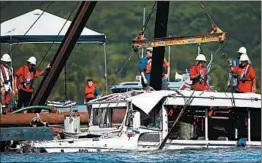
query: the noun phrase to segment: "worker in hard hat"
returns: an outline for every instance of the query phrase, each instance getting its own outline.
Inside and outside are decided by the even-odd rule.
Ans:
[[[36,63],[37,61],[35,57],[33,56],[27,60],[27,64],[24,65],[17,69],[15,76],[15,83],[16,93],[18,93],[18,101],[17,108],[21,108],[22,106],[26,107],[28,106],[32,96],[34,79],[39,77],[40,76],[44,75],[51,66],[48,63],[48,65],[44,70],[40,71],[36,70]],[[28,111],[24,111],[25,114]]]
[[[236,92],[238,81],[237,74],[232,72],[229,75],[228,87],[231,87],[231,90],[232,92]],[[238,54],[237,58],[234,59],[231,64],[232,64],[233,67],[241,65],[240,64],[240,57],[242,54],[246,54],[247,56],[247,50],[243,45],[242,48],[241,46],[237,52]],[[250,61],[249,59],[249,63],[251,63]]]
[[[255,94],[256,90],[256,74],[254,69],[252,65],[249,64],[249,58],[247,54],[242,54],[240,57],[240,65],[236,66],[233,66],[232,63],[229,62],[229,66],[231,70],[231,71],[237,75],[238,81],[236,92],[241,93],[254,92]]]
[[[191,67],[189,75],[190,75],[190,80],[192,80],[191,90],[202,91],[210,91],[210,89],[208,79],[208,72],[205,65],[206,61],[207,61],[205,56],[203,54],[199,54],[196,58],[197,64],[195,64]]]
[[[87,79],[87,84],[85,88],[85,102],[87,103],[91,100],[96,99],[99,94],[99,89],[97,87],[97,83],[96,83],[91,79]],[[91,108],[88,104],[87,106],[88,114],[88,115],[90,119],[91,112]]]
[[[152,57],[153,48],[151,47],[147,48],[146,49],[146,55],[145,57],[140,59],[139,70],[139,71],[141,75],[141,79],[142,85],[144,90],[146,90],[150,84],[150,75],[151,71]]]
[[[13,95],[15,95],[14,90],[14,84],[13,73],[13,69],[10,65],[11,61],[12,62],[11,58],[9,54],[3,54],[1,58],[0,71],[0,79],[1,95],[2,113],[4,114],[6,113],[6,109],[10,103],[12,99]]]

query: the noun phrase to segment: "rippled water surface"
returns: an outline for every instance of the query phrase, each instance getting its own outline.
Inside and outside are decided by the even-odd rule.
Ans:
[[[117,152],[99,153],[67,153],[45,154],[37,154],[33,153],[29,154],[24,154],[4,153],[6,154],[1,153],[1,162],[257,162],[261,162],[261,148],[233,148],[231,149],[210,149],[188,150],[167,151],[145,152],[137,152],[121,153]]]

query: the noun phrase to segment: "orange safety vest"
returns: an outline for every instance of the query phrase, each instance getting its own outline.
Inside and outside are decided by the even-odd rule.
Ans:
[[[21,66],[18,70],[17,69],[16,75],[18,78],[17,85],[18,83],[18,88],[27,92],[33,92],[33,90],[32,85],[33,87],[34,78],[36,78],[40,76],[40,72],[35,70],[33,71],[29,71],[29,67],[26,65]]]
[[[151,69],[152,59],[149,59],[147,62],[147,64],[145,68],[145,72],[146,74],[151,73]]]
[[[203,74],[201,75],[205,77],[205,79],[203,80],[197,79],[193,79],[192,82],[191,89],[193,90],[200,91],[204,91],[210,89],[208,88],[207,79],[208,74],[207,70],[205,66],[201,66],[197,64],[196,64],[192,66],[190,70],[190,76],[194,76],[198,74]]]
[[[95,97],[95,89],[97,85],[94,83],[93,84],[90,88],[88,85],[85,87],[85,98],[88,99],[94,99]]]
[[[238,82],[237,91],[240,92],[246,93],[247,92],[252,92],[253,81],[256,77],[256,75],[254,69],[251,65],[247,65],[244,67],[240,66],[236,66],[233,68],[233,72],[237,74],[239,78]]]
[[[149,59],[147,62],[146,69],[145,67],[145,72],[146,74],[151,73],[151,71],[152,59]],[[169,66],[169,64],[165,58],[164,57],[163,66],[163,72],[162,76],[163,76],[167,73],[164,72],[168,70],[164,70]]]

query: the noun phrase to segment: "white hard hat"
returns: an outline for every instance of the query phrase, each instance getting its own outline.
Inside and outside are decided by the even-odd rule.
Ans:
[[[248,55],[246,54],[242,54],[240,57],[240,61],[250,61]]]
[[[247,51],[245,47],[240,47],[238,51],[237,52],[242,54],[247,53]]]
[[[153,50],[153,48],[152,47],[148,47],[147,49],[146,47],[146,51],[148,51],[152,52]]]
[[[203,54],[199,54],[196,58],[195,60],[198,61],[207,61],[205,56]]]
[[[2,58],[1,56],[1,61],[7,62],[11,62],[12,61],[10,55],[6,53],[7,54],[3,54]]]
[[[30,57],[27,61],[32,64],[36,65],[36,59],[33,55],[32,57]]]

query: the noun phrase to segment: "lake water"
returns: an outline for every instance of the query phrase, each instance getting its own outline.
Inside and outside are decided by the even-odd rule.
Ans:
[[[261,148],[247,148],[237,147],[239,148],[221,149],[209,149],[187,150],[166,151],[144,152],[133,152],[123,153],[119,152],[91,153],[67,153],[45,154],[37,154],[33,153],[27,154],[1,153],[1,162],[254,162],[261,163]]]

